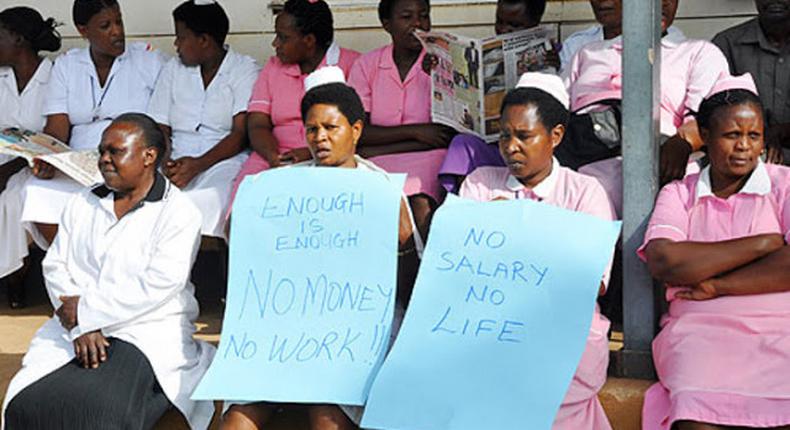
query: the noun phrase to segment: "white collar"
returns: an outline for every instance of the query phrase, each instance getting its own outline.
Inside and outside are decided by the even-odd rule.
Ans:
[[[771,180],[764,163],[760,159],[748,180],[740,190],[735,194],[744,194],[765,195],[771,192]],[[707,166],[700,174],[697,182],[696,191],[696,200],[706,197],[715,197],[712,188],[710,176],[710,166]]]
[[[541,199],[545,199],[549,197],[554,190],[559,175],[559,171],[561,167],[557,159],[553,157],[551,174],[547,177],[536,186],[530,190],[536,196]],[[509,173],[506,183],[506,186],[510,191],[517,192],[527,189],[516,177]]]

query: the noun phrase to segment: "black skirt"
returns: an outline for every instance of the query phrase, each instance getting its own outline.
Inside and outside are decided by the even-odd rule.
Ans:
[[[6,430],[51,430],[55,429],[72,430],[143,430],[152,428],[163,414],[170,408],[171,404],[158,383],[152,368],[146,357],[135,346],[117,339],[109,339],[108,359],[96,369],[84,369],[75,359],[29,386],[12,399],[5,413]]]

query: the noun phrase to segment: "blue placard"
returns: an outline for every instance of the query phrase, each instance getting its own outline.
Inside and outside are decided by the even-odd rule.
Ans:
[[[210,368],[193,395],[193,399],[212,399],[364,405],[374,376],[382,361],[388,345],[396,295],[398,223],[404,177],[357,169],[307,167],[268,170],[243,182],[233,205],[227,302],[218,352]]]
[[[597,293],[620,230],[620,224],[526,200],[480,203],[450,199],[436,213],[413,295],[398,337],[374,383],[362,422],[363,428],[397,430],[550,429],[585,347]]]

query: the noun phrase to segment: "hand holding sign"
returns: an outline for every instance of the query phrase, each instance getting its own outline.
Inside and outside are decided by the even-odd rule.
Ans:
[[[228,297],[218,355],[192,398],[249,401],[265,400],[278,402],[364,404],[373,377],[388,348],[396,293],[398,223],[403,179],[368,171],[334,168],[295,168],[268,170],[242,183],[233,210]]]
[[[619,233],[619,224],[526,200],[478,203],[450,199],[436,213],[413,295],[398,337],[372,388],[362,423],[364,428],[383,429],[460,430],[465,429],[550,429],[584,349],[598,288]]]

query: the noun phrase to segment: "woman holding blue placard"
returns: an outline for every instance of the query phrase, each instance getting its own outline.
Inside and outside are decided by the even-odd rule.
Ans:
[[[301,103],[301,114],[303,119],[307,144],[313,159],[293,166],[308,167],[314,166],[361,169],[387,174],[384,170],[356,155],[356,148],[364,126],[365,113],[362,103],[354,90],[345,84],[342,69],[335,67],[325,67],[316,71],[305,79],[306,93]],[[400,261],[398,279],[398,300],[392,332],[393,340],[403,315],[403,306],[407,302],[418,264],[418,258],[422,250],[422,241],[415,225],[411,211],[404,196],[401,205],[399,232]],[[356,428],[361,419],[362,407],[340,407],[333,405],[308,405],[311,428],[315,430],[339,430]],[[232,404],[223,417],[222,430],[262,429],[278,406],[271,403],[262,402],[247,404]]]
[[[615,220],[614,210],[602,186],[594,179],[561,166],[553,156],[554,150],[562,141],[569,116],[569,96],[560,78],[548,74],[528,73],[523,75],[515,89],[508,93],[502,104],[501,131],[499,149],[507,167],[480,167],[465,179],[460,190],[461,197],[482,201],[509,199],[530,199],[566,209],[585,213],[607,220]],[[606,430],[611,428],[597,396],[606,379],[609,352],[607,335],[610,323],[600,312],[596,304],[586,348],[553,425],[553,430]],[[605,292],[608,276],[606,272],[601,287],[601,295]]]

